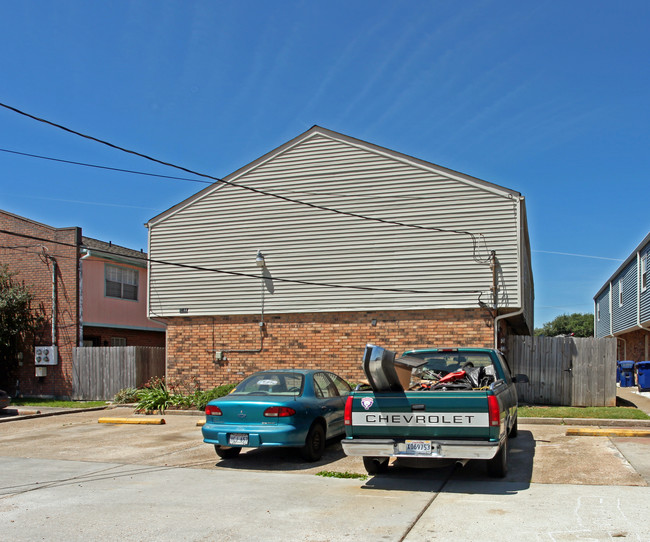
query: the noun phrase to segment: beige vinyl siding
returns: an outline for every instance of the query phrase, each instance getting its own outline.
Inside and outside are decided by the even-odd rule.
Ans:
[[[273,293],[265,293],[265,313],[452,308],[476,308],[479,299],[492,305],[490,265],[474,261],[475,246],[470,235],[413,229],[329,213],[225,185],[213,186],[150,223],[150,257],[159,260],[260,276],[254,260],[258,249],[265,254],[269,273],[273,278],[372,288],[421,290],[429,293],[366,291],[273,281]],[[481,239],[475,256],[485,258],[495,249],[499,263],[500,306],[519,307],[518,259],[519,199],[505,189],[450,177],[400,155],[396,157],[317,133],[229,177],[229,181],[322,206],[383,219],[436,228],[468,230],[485,236],[486,248]],[[184,308],[192,315],[258,314],[261,309],[261,278],[241,277],[152,263],[150,270],[150,316],[175,316]]]

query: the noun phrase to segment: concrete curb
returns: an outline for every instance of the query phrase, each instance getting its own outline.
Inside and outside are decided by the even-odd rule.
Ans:
[[[650,429],[650,420],[616,419],[572,418],[547,418],[519,417],[519,423],[522,425],[553,425],[617,427],[624,428],[636,427]],[[20,414],[20,411],[12,417],[9,413],[18,409],[6,408],[7,414],[4,415],[0,414],[0,423],[7,422],[44,417],[95,411],[107,410],[124,407],[132,407],[135,405],[123,404],[114,404],[101,407],[70,409],[58,409],[49,411],[39,410],[24,410],[30,414]],[[205,416],[204,411],[194,410],[166,410],[163,415],[200,416]],[[138,414],[138,416],[150,416],[145,414]]]
[[[104,417],[98,419],[98,423],[111,424],[125,424],[148,425],[165,425],[166,423],[164,418],[112,418]]]
[[[650,437],[650,430],[644,429],[632,429],[614,428],[606,429],[598,428],[592,429],[583,427],[581,428],[569,428],[565,431],[567,436],[596,436],[619,437]]]
[[[72,409],[63,408],[55,410],[24,410],[25,414],[21,414],[21,410],[9,408],[5,408],[5,413],[0,414],[0,423],[45,417],[55,416],[83,412],[99,411],[114,408],[116,407],[112,405],[107,405],[102,407],[96,407]],[[48,409],[53,407],[44,407]]]
[[[559,425],[582,426],[611,427],[630,428],[628,427],[650,428],[650,420],[618,419],[575,418],[529,418],[519,417],[519,424],[524,425],[528,424],[531,425]]]

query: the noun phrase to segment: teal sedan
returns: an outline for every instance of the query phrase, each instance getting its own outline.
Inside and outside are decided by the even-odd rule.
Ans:
[[[217,455],[222,458],[234,458],[246,447],[297,447],[307,461],[318,461],[324,452],[326,440],[344,435],[344,413],[345,401],[351,390],[347,382],[336,374],[323,370],[286,369],[262,371],[251,375],[244,380],[227,396],[209,402],[205,409],[206,421],[202,428],[204,442],[214,445]]]

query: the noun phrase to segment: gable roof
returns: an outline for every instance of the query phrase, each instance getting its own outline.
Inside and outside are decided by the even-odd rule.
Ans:
[[[145,224],[148,228],[156,223],[164,220],[197,200],[229,183],[233,183],[236,179],[278,156],[299,144],[311,138],[318,136],[324,137],[378,154],[429,171],[445,176],[505,197],[521,197],[520,193],[495,184],[395,151],[315,125],[300,135],[232,173],[177,204],[152,218]],[[261,190],[256,190],[259,194]]]
[[[87,253],[97,257],[127,263],[141,267],[146,267],[147,257],[147,253],[140,251],[113,244],[112,242],[106,242],[89,237],[83,236],[83,244]]]
[[[610,283],[633,261],[636,257],[637,252],[641,251],[646,245],[650,244],[650,232],[641,242],[631,253],[628,257],[617,269],[603,285],[598,291],[593,298],[595,300],[608,288]]]

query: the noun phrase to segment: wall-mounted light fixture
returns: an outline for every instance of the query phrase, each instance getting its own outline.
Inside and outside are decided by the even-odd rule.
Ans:
[[[256,265],[260,268],[265,268],[266,266],[265,259],[262,253],[258,250],[256,257]]]

